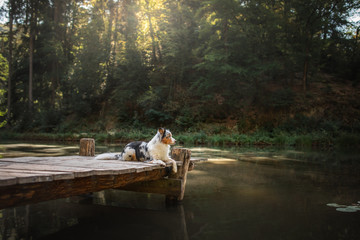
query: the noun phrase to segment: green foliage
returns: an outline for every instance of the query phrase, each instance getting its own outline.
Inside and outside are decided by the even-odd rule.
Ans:
[[[324,143],[329,139],[337,136],[340,130],[359,131],[354,119],[358,118],[358,113],[349,113],[349,117],[333,116],[323,119],[313,114],[308,101],[312,94],[299,92],[299,84],[305,90],[317,80],[317,73],[331,74],[341,79],[352,81],[354,87],[358,84],[359,76],[360,52],[358,27],[346,22],[350,12],[360,8],[359,1],[314,0],[307,2],[298,0],[286,1],[248,1],[226,0],[192,1],[131,1],[127,0],[121,1],[37,1],[24,1],[7,1],[8,12],[14,17],[13,43],[9,43],[10,33],[6,32],[1,35],[0,76],[0,115],[4,118],[7,106],[7,62],[3,56],[9,57],[12,44],[12,78],[11,118],[9,123],[18,131],[65,132],[86,130],[99,132],[107,130],[108,124],[103,118],[111,120],[116,127],[125,125],[137,129],[143,126],[154,127],[161,125],[171,126],[184,132],[198,132],[182,136],[182,141],[197,144],[235,144],[262,143],[283,145]],[[30,39],[30,28],[35,30],[33,81],[33,101],[29,105]],[[202,124],[224,122],[230,119],[236,121],[235,131],[230,134],[222,126],[211,129],[201,129]],[[28,13],[35,9],[37,19],[31,25]],[[102,140],[112,140],[117,137],[104,135],[97,136]],[[307,134],[314,134],[320,136],[310,141]],[[295,140],[294,134],[302,134]]]
[[[4,85],[7,80],[9,71],[8,66],[8,64],[6,60],[2,54],[0,54],[0,78],[1,86],[5,86]]]
[[[2,120],[5,116],[7,114],[7,110],[5,106],[5,98],[7,90],[6,90],[8,74],[9,69],[8,68],[8,64],[6,60],[0,52],[0,128],[6,125],[7,123],[7,121],[6,120]]]
[[[360,145],[360,138],[358,134],[344,133],[342,133],[336,140],[336,145],[337,145],[342,148],[359,147]]]
[[[297,136],[295,140],[295,145],[302,147],[311,147],[313,143],[313,141],[314,141],[312,136],[310,135],[299,135],[301,136]]]
[[[293,118],[289,119],[280,126],[280,129],[282,129],[288,132],[302,132],[306,133],[319,130],[320,122],[320,120],[316,119],[313,117],[308,117],[302,114],[296,114]]]
[[[48,109],[48,110],[41,112],[37,113],[35,117],[34,116],[33,128],[39,129],[38,130],[38,131],[43,132],[52,132],[58,127],[56,126],[60,126],[63,120],[63,114],[62,112],[55,109]]]
[[[186,108],[181,111],[181,115],[180,116],[176,118],[175,122],[179,128],[184,130],[185,129],[192,128],[190,127],[194,126],[195,121],[193,113],[190,109],[186,109]]]
[[[270,93],[270,96],[262,98],[262,105],[266,107],[269,107],[277,109],[288,109],[294,102],[294,97],[295,93],[290,89],[283,89]]]

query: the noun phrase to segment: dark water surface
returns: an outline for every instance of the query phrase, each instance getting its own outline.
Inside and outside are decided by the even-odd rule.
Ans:
[[[285,149],[228,148],[222,149],[193,147],[193,156],[209,157],[209,162],[198,164],[188,176],[184,201],[179,206],[166,206],[163,195],[134,193],[115,190],[102,191],[86,196],[81,196],[0,210],[0,239],[217,239],[360,239],[360,155],[353,151],[338,151],[326,152]],[[38,155],[69,155],[78,153],[78,145],[0,143],[0,155],[4,157]],[[120,151],[122,147],[110,146],[99,146],[96,152]]]

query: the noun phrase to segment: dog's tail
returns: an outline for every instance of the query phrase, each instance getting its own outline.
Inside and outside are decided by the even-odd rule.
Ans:
[[[95,160],[122,160],[122,153],[105,153],[101,154],[95,157]]]

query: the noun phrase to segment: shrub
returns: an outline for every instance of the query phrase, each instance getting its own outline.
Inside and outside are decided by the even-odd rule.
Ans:
[[[273,142],[274,144],[283,146],[288,144],[287,142],[287,138],[286,136],[281,134],[282,135],[276,135],[274,138]]]
[[[311,136],[309,135],[299,135],[301,136],[297,136],[295,140],[295,145],[298,146],[304,147],[308,147],[312,146],[313,140]]]
[[[197,133],[193,135],[193,140],[194,144],[205,144],[207,140],[207,135],[205,133],[201,131],[202,132]]]
[[[294,92],[290,89],[281,89],[271,93],[271,95],[263,98],[263,106],[265,106],[277,109],[282,109],[290,107],[294,102]]]
[[[344,148],[349,147],[360,146],[360,136],[355,134],[347,133],[340,135],[335,142],[337,146]]]

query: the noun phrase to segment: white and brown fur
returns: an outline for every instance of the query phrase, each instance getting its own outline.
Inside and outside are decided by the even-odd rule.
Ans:
[[[167,162],[172,164],[172,171],[177,173],[177,167],[176,163],[170,156],[170,146],[175,144],[176,140],[172,137],[172,133],[167,129],[163,128],[159,128],[156,135],[148,142],[140,141],[131,142],[126,145],[124,149],[121,153],[106,153],[98,155],[95,159],[100,160],[112,160],[133,161],[137,161],[146,162],[158,164],[165,166]]]

